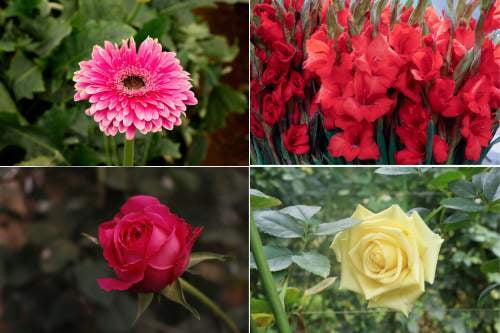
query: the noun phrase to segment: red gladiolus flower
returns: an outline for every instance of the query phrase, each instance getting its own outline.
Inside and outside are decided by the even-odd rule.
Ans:
[[[403,58],[407,60],[411,59],[411,56],[421,47],[422,33],[421,28],[408,25],[409,24],[400,23],[394,25],[392,29],[389,33],[389,43],[394,50]]]
[[[250,112],[250,128],[252,135],[256,137],[261,139],[265,137],[265,133],[263,128],[263,124],[261,122],[258,118],[255,112]]]
[[[289,89],[293,95],[298,97],[300,98],[304,98],[304,87],[305,83],[303,78],[299,72],[292,70],[290,74],[290,78],[288,82],[287,89]]]
[[[431,48],[427,47],[421,49],[414,54],[412,58],[412,62],[416,68],[411,69],[411,72],[416,81],[430,81],[437,77],[439,74],[440,69],[443,63],[443,60],[440,54],[435,52]]]
[[[331,138],[327,149],[332,156],[337,157],[343,156],[347,162],[350,162],[357,158],[361,160],[375,160],[379,158],[379,152],[378,147],[373,138],[373,125],[369,123],[354,123],[353,125],[345,129],[343,132],[336,134]]]
[[[282,118],[285,112],[283,101],[281,99],[281,93],[278,88],[272,93],[268,94],[264,96],[263,103],[263,118],[266,123],[270,125],[274,125],[276,123]]]
[[[273,19],[271,19],[267,16],[262,16],[260,26],[256,29],[255,34],[262,39],[262,40],[266,45],[270,46],[276,41],[284,41],[285,39],[284,35],[283,30],[280,23]]]
[[[305,124],[300,125],[293,125],[284,133],[283,138],[283,143],[286,150],[295,154],[304,154],[308,153],[310,149],[309,144],[308,126]]]
[[[484,75],[478,74],[469,78],[461,89],[460,94],[464,103],[470,111],[484,116],[489,114],[490,112],[489,100],[491,91],[491,85],[488,78]]]
[[[461,127],[461,133],[466,140],[465,156],[468,160],[477,161],[480,157],[482,147],[487,147],[492,136],[491,130],[492,128],[492,121],[490,115],[467,114],[463,117]]]
[[[304,64],[304,68],[312,72],[321,77],[329,75],[332,67],[335,60],[335,53],[333,49],[333,45],[329,40],[326,31],[322,28],[314,33],[311,38],[306,41],[306,48],[308,56]]]
[[[167,206],[163,205],[154,197],[142,195],[129,198],[112,220],[101,224],[99,228],[99,242],[103,249],[103,254],[110,267],[114,270],[117,278],[102,278],[97,280],[101,288],[107,291],[116,290],[129,290],[142,293],[158,292],[179,278],[186,269],[188,264],[192,246],[201,233],[202,228],[194,228],[182,219],[171,212]]]
[[[448,157],[448,145],[444,139],[437,135],[435,135],[433,139],[433,156],[435,161],[440,164],[445,163]]]
[[[443,78],[438,78],[433,86],[429,91],[428,100],[433,112],[439,113],[445,117],[455,117],[459,115],[464,111],[464,107],[460,97],[453,95],[455,84],[453,79]]]

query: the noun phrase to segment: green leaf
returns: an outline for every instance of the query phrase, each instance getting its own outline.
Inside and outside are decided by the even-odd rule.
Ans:
[[[427,128],[426,139],[425,164],[429,165],[432,164],[433,152],[433,141],[435,132],[435,128],[434,123],[430,120]]]
[[[228,256],[215,253],[207,252],[192,252],[190,256],[189,265],[188,263],[188,268],[190,268],[204,261],[210,260],[214,260],[225,261],[228,257]]]
[[[485,299],[485,295],[486,296],[494,289],[498,287],[500,287],[500,283],[494,283],[485,288],[480,294],[478,298],[477,303],[478,307],[482,307],[484,303]]]
[[[336,281],[337,277],[329,277],[323,280],[322,280],[318,283],[304,292],[304,296],[309,296],[320,293],[321,292],[325,290],[329,287]]]
[[[486,274],[489,273],[496,273],[500,272],[500,259],[498,258],[496,259],[490,260],[483,263],[482,263],[480,268],[482,272]]]
[[[383,167],[375,169],[375,173],[383,175],[389,175],[393,176],[400,175],[417,174],[418,172],[417,168],[405,167]]]
[[[161,39],[160,38],[170,29],[172,22],[170,17],[166,15],[160,15],[145,23],[141,28],[136,34],[134,39],[138,45],[140,43],[148,37]]]
[[[199,42],[200,47],[204,50],[204,55],[208,57],[217,59],[222,62],[231,62],[235,59],[239,52],[239,49],[237,45],[229,45],[227,39],[223,36],[214,35],[209,39],[203,40]]]
[[[69,22],[61,19],[57,19],[52,17],[48,17],[40,26],[43,30],[43,37],[42,41],[38,43],[40,45],[33,51],[40,56],[45,57],[52,53],[53,50],[60,44],[63,39],[71,33],[72,27]]]
[[[332,235],[351,227],[355,225],[360,223],[361,221],[358,220],[353,218],[346,218],[333,222],[319,224],[314,232],[314,235],[322,236],[323,235]]]
[[[464,178],[464,174],[462,172],[458,171],[448,171],[439,175],[428,183],[429,187],[435,188],[438,189],[443,190],[447,189],[450,182]]]
[[[464,198],[472,199],[476,197],[476,193],[474,185],[470,182],[462,179],[459,179],[449,184],[449,190],[459,197]]]
[[[154,293],[139,293],[137,294],[138,298],[138,301],[137,312],[136,316],[134,320],[134,325],[137,321],[149,306],[154,296]]]
[[[296,206],[289,206],[284,208],[280,210],[281,212],[293,217],[304,222],[308,222],[313,215],[317,214],[321,209],[322,208],[319,206],[294,205]]]
[[[251,209],[255,210],[269,208],[280,205],[282,203],[279,199],[269,196],[258,190],[254,189],[250,189],[250,197]]]
[[[455,213],[449,216],[444,220],[443,224],[443,228],[450,230],[458,229],[467,225],[471,222],[471,217],[466,213],[462,213],[458,212],[460,213]]]
[[[194,316],[196,319],[200,320],[200,318],[199,314],[195,308],[188,304],[184,296],[184,294],[181,286],[179,280],[176,280],[176,281],[162,290],[161,293],[164,296],[168,299],[181,305],[191,312]]]
[[[261,299],[251,298],[250,303],[251,314],[252,313],[270,313],[272,312],[271,308],[269,304],[266,300]]]
[[[378,159],[377,164],[387,165],[388,163],[387,146],[385,140],[385,136],[383,130],[383,120],[381,117],[377,122],[377,128],[376,139],[378,147],[380,154],[379,161]]]
[[[168,14],[202,7],[210,7],[214,5],[215,0],[187,0],[183,1],[171,1],[165,2],[168,4],[162,6],[161,0],[156,6],[160,9],[162,14]]]
[[[5,72],[9,79],[17,100],[24,98],[33,99],[33,93],[41,92],[45,91],[44,83],[42,77],[40,68],[24,56],[22,52],[18,50],[11,61],[9,69]]]
[[[196,134],[193,138],[193,140],[186,156],[185,163],[187,165],[200,165],[205,158],[208,150],[208,142],[207,137],[201,134]]]
[[[59,73],[68,79],[72,78],[73,74],[77,69],[80,61],[90,58],[92,50],[94,45],[98,45],[103,46],[105,40],[117,43],[134,35],[135,30],[127,24],[115,21],[98,21],[91,20],[85,22],[85,24],[81,29],[73,31],[63,42],[51,58],[51,65],[55,73]]]
[[[287,287],[284,299],[285,306],[287,307],[299,304],[301,300],[302,296],[302,290],[298,288],[294,287]]]
[[[261,211],[254,212],[254,218],[257,228],[263,232],[276,237],[285,238],[299,238],[304,235],[304,231],[302,226],[297,223],[294,219],[289,216],[278,211],[267,210]]]
[[[223,127],[226,125],[225,119],[227,115],[232,112],[237,113],[243,113],[247,110],[248,104],[245,95],[229,86],[224,84],[221,84],[214,87],[209,97],[205,119],[206,120],[205,125],[208,131],[214,131]]]
[[[305,270],[325,278],[329,275],[330,271],[330,263],[328,257],[315,252],[303,252],[303,253],[292,256],[292,261],[300,267]]]
[[[19,112],[16,106],[9,93],[1,81],[0,83],[0,112],[12,113],[16,115],[20,124],[27,124],[27,122],[23,115]]]
[[[483,210],[484,208],[483,206],[478,204],[472,200],[463,198],[449,198],[441,201],[441,205],[445,207],[450,209],[463,211],[470,212],[478,212]]]
[[[126,16],[124,2],[120,2],[113,0],[78,0],[79,12],[80,18],[82,22],[86,22],[90,20],[107,20],[111,17],[118,21],[123,20]]]
[[[86,233],[83,232],[80,234],[89,240],[93,243],[97,245],[99,245],[99,242],[97,238]]]
[[[19,166],[52,166],[56,165],[54,158],[46,156],[38,156],[33,158],[20,162],[15,165]]]
[[[264,329],[270,327],[274,322],[274,318],[273,314],[267,313],[252,313],[251,316],[257,327],[260,328]]]
[[[496,168],[493,168],[490,172],[486,173],[483,177],[483,187],[482,189],[485,196],[489,201],[494,201],[498,199],[498,195],[500,188],[500,169]]]
[[[268,245],[263,247],[264,251],[269,267],[270,271],[273,272],[279,271],[288,268],[292,263],[292,252],[288,249],[284,247],[274,246]],[[255,269],[257,268],[254,260],[251,254],[250,268]]]

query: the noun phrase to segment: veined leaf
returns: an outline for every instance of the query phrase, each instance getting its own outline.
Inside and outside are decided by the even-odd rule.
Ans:
[[[271,272],[279,271],[288,268],[292,263],[292,252],[288,249],[283,247],[267,245],[263,247],[266,258]],[[257,267],[253,258],[253,255],[251,255],[250,268],[256,269]]]
[[[254,210],[261,209],[270,208],[281,204],[280,200],[273,197],[269,196],[258,190],[254,189],[250,189],[250,195],[251,209],[256,209]]]
[[[313,216],[318,213],[321,209],[321,208],[322,207],[318,206],[294,205],[296,206],[289,206],[282,209],[280,211],[295,218],[304,222],[308,222],[311,218]]]
[[[332,235],[337,233],[350,227],[360,223],[361,221],[358,220],[353,218],[346,218],[334,222],[319,224],[316,229],[314,233],[316,235]]]
[[[254,212],[254,218],[257,228],[263,232],[271,235],[276,237],[285,238],[299,238],[304,235],[304,231],[302,226],[297,223],[294,219],[289,216],[278,211],[266,210],[264,211],[260,211]]]
[[[472,200],[463,198],[449,198],[441,201],[441,205],[447,208],[457,210],[468,212],[478,212],[483,210],[484,208],[482,205],[478,204]]]
[[[300,267],[305,270],[325,278],[329,275],[330,271],[330,263],[328,257],[315,252],[303,252],[303,253],[292,256],[292,261]]]

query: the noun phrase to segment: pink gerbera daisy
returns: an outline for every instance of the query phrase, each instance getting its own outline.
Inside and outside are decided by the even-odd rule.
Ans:
[[[92,116],[99,125],[101,131],[108,135],[115,136],[117,132],[126,133],[126,138],[130,140],[134,138],[136,130],[144,134],[151,132],[157,132],[165,128],[170,130],[175,126],[181,124],[181,116],[185,115],[186,105],[194,105],[198,102],[192,91],[188,73],[183,70],[174,52],[163,52],[161,44],[149,37],[140,45],[137,53],[134,39],[124,40],[121,47],[105,40],[104,48],[95,45],[92,54],[92,59],[80,62],[80,69],[74,73],[74,77],[76,92],[74,97],[75,101],[88,99],[91,105],[85,112],[88,116]]]

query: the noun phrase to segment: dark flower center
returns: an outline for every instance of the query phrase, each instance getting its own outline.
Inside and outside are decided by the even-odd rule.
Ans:
[[[127,77],[123,80],[123,85],[128,89],[132,90],[136,90],[141,88],[145,86],[145,83],[143,79],[139,76],[132,75]]]

